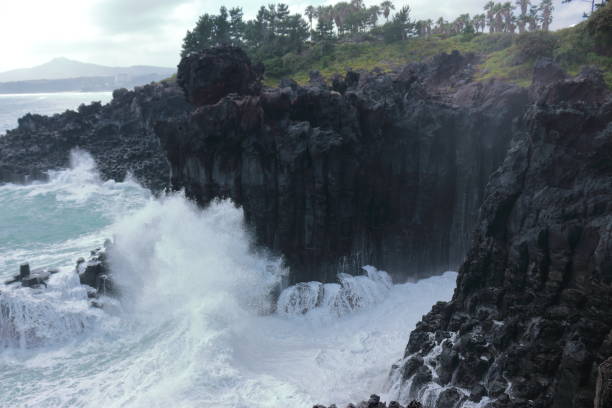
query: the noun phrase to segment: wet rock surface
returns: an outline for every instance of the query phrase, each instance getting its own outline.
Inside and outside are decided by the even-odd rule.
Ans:
[[[351,403],[346,406],[346,408],[423,408],[422,404],[416,401],[411,401],[406,405],[402,405],[396,401],[390,401],[387,405],[387,403],[381,400],[380,396],[373,393],[367,401],[361,401],[360,403],[356,404]],[[339,408],[334,404],[327,406],[318,404],[312,407],[314,408]]]
[[[91,298],[95,298],[102,295],[113,296],[119,296],[119,291],[112,279],[112,274],[111,269],[108,263],[108,251],[111,250],[112,244],[108,239],[102,248],[98,248],[92,251],[87,261],[83,258],[78,259],[76,264],[75,271],[79,276],[79,280],[82,285],[86,285],[94,290],[88,292]]]
[[[436,304],[411,333],[404,361],[395,371],[403,398],[419,397],[433,407],[442,408],[461,398],[479,401],[487,408],[520,407],[591,408],[598,388],[605,395],[608,369],[602,362],[612,355],[612,168],[612,96],[598,81],[598,74],[587,70],[574,79],[554,79],[539,92],[544,97],[527,111],[518,127],[507,157],[490,181],[471,248],[459,272],[457,289],[451,302]],[[417,376],[423,367],[435,372],[427,390]]]
[[[112,103],[104,105],[97,103],[82,106],[76,111],[69,111],[49,117],[29,114],[19,119],[19,126],[0,138],[0,182],[22,182],[45,179],[47,170],[69,167],[70,149],[79,148],[90,152],[95,159],[102,177],[108,179],[123,180],[129,172],[141,183],[156,192],[168,186],[169,171],[165,155],[153,130],[153,123],[158,120],[187,113],[188,105],[179,86],[163,83],[138,87],[133,91],[122,89],[114,91]]]
[[[47,282],[52,274],[58,273],[58,269],[40,268],[31,270],[29,263],[25,263],[20,266],[19,274],[16,275],[11,279],[5,282],[5,285],[9,285],[19,283],[24,287],[29,287],[33,288],[43,286],[47,286]]]
[[[292,271],[291,281],[333,280],[338,272],[358,272],[361,265],[372,264],[395,275],[423,276],[457,267],[465,253],[489,176],[502,161],[512,134],[513,120],[522,115],[528,103],[527,91],[515,86],[494,82],[477,85],[470,84],[474,57],[455,53],[438,57],[427,64],[416,64],[396,73],[348,73],[345,78],[335,77],[331,89],[315,71],[308,86],[300,86],[288,80],[282,82],[283,88],[264,88],[257,93],[257,80],[241,58],[233,70],[220,63],[224,70],[236,72],[238,89],[209,85],[220,82],[215,69],[210,78],[194,79],[203,61],[217,58],[223,51],[213,50],[184,59],[179,68],[179,77],[188,97],[198,105],[188,117],[158,122],[156,129],[171,164],[171,184],[174,189],[185,189],[187,195],[203,206],[218,197],[229,197],[243,207],[248,225],[253,229],[257,243],[284,256]],[[459,93],[464,86],[473,86],[473,90]],[[504,89],[501,94],[487,90]]]
[[[101,296],[111,296],[116,297],[120,294],[118,288],[112,279],[112,273],[108,261],[108,252],[112,247],[112,242],[107,240],[102,247],[92,250],[88,259],[80,258],[76,261],[74,272],[78,275],[80,284],[88,287],[88,298],[95,299]],[[31,269],[29,263],[20,264],[20,272],[11,279],[4,282],[5,285],[12,285],[19,284],[24,287],[35,288],[47,287],[47,283],[51,275],[58,273],[59,269],[49,268],[41,268]],[[93,300],[92,305],[97,306],[98,304]]]
[[[612,406],[612,357],[610,357],[599,366],[599,367],[596,385],[596,392],[594,408],[603,408]]]
[[[427,406],[441,408],[476,402],[487,408],[579,408],[609,406],[609,359],[612,349],[612,101],[599,72],[587,67],[577,78],[569,78],[548,60],[537,63],[533,86],[528,91],[499,81],[472,82],[475,58],[456,53],[436,57],[427,64],[413,64],[396,73],[350,73],[327,84],[314,71],[307,87],[284,80],[280,89],[263,88],[259,83],[260,71],[235,51],[223,49],[189,57],[182,61],[178,80],[194,106],[188,105],[180,88],[170,85],[154,85],[133,91],[117,91],[110,106],[91,105],[49,118],[31,115],[22,118],[19,127],[0,140],[0,181],[18,181],[42,177],[45,170],[66,166],[70,149],[78,146],[93,153],[105,178],[122,179],[129,170],[152,189],[163,189],[170,174],[172,188],[180,189],[203,206],[218,197],[230,197],[241,207],[258,243],[284,256],[292,270],[291,281],[332,280],[338,272],[353,272],[366,263],[398,275],[417,276],[454,268],[462,262],[457,289],[451,302],[436,304],[411,333],[404,358],[393,371],[401,404],[418,398]],[[96,251],[89,262],[80,262],[77,268],[81,281],[97,292],[110,290],[105,255]],[[357,406],[386,406],[375,396]]]

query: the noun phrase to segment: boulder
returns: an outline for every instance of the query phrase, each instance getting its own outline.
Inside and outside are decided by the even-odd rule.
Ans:
[[[244,51],[237,47],[217,47],[208,49],[200,53],[193,53],[182,59],[178,67],[177,82],[183,90],[189,102],[197,106],[209,105],[217,103],[223,97],[231,93],[243,95],[254,93],[259,89],[259,77],[253,68],[250,60]]]
[[[51,275],[57,273],[58,269],[46,268],[39,268],[31,270],[29,263],[20,264],[19,274],[13,276],[13,278],[4,282],[8,285],[19,282],[24,287],[37,288],[42,285],[46,287],[49,279]]]
[[[534,65],[531,88],[533,92],[537,93],[545,87],[566,79],[567,75],[561,67],[550,58],[539,58]]]
[[[86,261],[82,258],[78,259],[76,264],[75,271],[78,274],[81,285],[86,285],[93,289],[89,293],[90,297],[95,298],[101,295],[114,296],[119,296],[119,291],[112,279],[112,274],[108,262],[108,252],[112,247],[112,243],[108,240],[106,240],[103,248],[98,248],[92,251],[89,259]]]

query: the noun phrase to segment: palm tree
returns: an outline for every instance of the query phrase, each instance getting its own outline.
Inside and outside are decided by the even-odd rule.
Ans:
[[[481,26],[484,31],[485,17],[483,14],[477,14],[479,15],[475,15],[472,19],[472,23],[474,27],[476,32],[481,32]]]
[[[546,32],[549,31],[550,24],[552,23],[552,12],[554,8],[551,0],[543,0],[540,4],[541,18],[540,16],[541,26],[542,30]]]
[[[513,12],[514,8],[510,2],[505,2],[501,7],[501,12],[504,23],[503,22],[505,32],[514,32],[515,28]]]
[[[429,36],[431,35],[432,31],[433,20],[429,19],[428,18],[425,22],[426,35]]]
[[[434,29],[435,32],[439,34],[447,34],[446,30],[447,24],[447,23],[443,17],[440,17],[436,22],[436,26]]]
[[[501,32],[503,31],[504,23],[503,25],[502,4],[497,2],[494,6],[493,10],[495,29],[496,32]]]
[[[538,21],[539,23],[538,14],[538,7],[533,5],[530,8],[529,12],[528,21],[528,27],[529,31],[536,31],[540,28],[539,27]]]
[[[375,5],[371,6],[367,9],[367,23],[372,27],[376,26],[377,20],[378,22],[378,18],[381,14],[381,11],[379,6]]]
[[[489,32],[495,32],[495,25],[494,10],[496,5],[493,1],[489,1],[484,7],[485,12],[486,10],[487,22],[489,26]]]
[[[316,16],[317,12],[315,8],[311,5],[310,5],[306,8],[305,12],[305,16],[306,15],[309,21],[310,27],[312,31],[312,21],[315,16]]]
[[[329,10],[329,16],[335,23],[338,30],[338,34],[340,35],[347,31],[348,31],[345,23],[350,15],[352,14],[351,5],[345,2],[340,2],[332,6],[326,6]]]
[[[528,22],[528,11],[530,4],[530,0],[516,0],[516,4],[520,7],[520,14],[517,19],[517,23],[519,31],[519,33],[524,33]]]
[[[380,4],[380,8],[382,11],[384,18],[385,16],[385,18],[387,22],[391,11],[391,10],[395,10],[395,7],[391,1],[387,0],[385,0]]]

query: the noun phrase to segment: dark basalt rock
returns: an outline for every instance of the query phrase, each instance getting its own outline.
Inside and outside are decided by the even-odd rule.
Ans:
[[[466,400],[466,396],[455,388],[450,388],[443,391],[440,395],[437,402],[437,406],[440,408],[454,408]]]
[[[487,188],[472,246],[459,272],[458,283],[452,302],[437,304],[411,334],[405,361],[410,362],[414,356],[433,358],[437,361],[438,381],[471,391],[470,399],[475,401],[487,397],[493,399],[486,407],[516,408],[520,407],[593,408],[599,365],[612,354],[612,157],[612,96],[593,71],[587,70],[576,78],[555,80],[543,88],[539,103],[531,107],[517,125],[517,131],[504,163],[493,175]],[[415,375],[403,381],[403,395],[425,385]],[[435,337],[441,331],[453,332],[451,347],[432,348],[432,338],[438,346],[451,340]],[[600,384],[606,384],[607,367],[604,363],[599,372]],[[440,395],[436,408],[445,406]],[[407,370],[408,363],[395,369]],[[459,356],[456,360],[450,350]]]
[[[19,126],[0,138],[0,182],[23,182],[46,178],[47,170],[69,167],[70,149],[79,148],[92,153],[103,179],[123,180],[129,172],[141,183],[157,192],[167,187],[169,178],[168,164],[158,139],[152,130],[155,121],[186,114],[188,106],[180,89],[175,85],[162,83],[138,87],[133,91],[121,89],[114,92],[112,101],[108,104],[93,103],[79,107],[78,111],[69,111],[49,117],[29,114],[19,119]]]
[[[47,286],[47,282],[51,276],[59,271],[56,269],[40,268],[31,270],[29,263],[25,263],[20,265],[20,270],[18,275],[13,276],[13,278],[5,282],[4,281],[5,285],[10,285],[19,282],[24,287],[36,288],[42,286]]]
[[[90,287],[95,290],[90,292],[90,297],[97,297],[101,295],[116,296],[120,294],[112,279],[112,274],[108,262],[107,251],[111,250],[112,244],[108,239],[102,248],[98,248],[92,251],[87,262],[82,258],[78,259],[75,269],[79,276],[80,283]]]
[[[338,272],[358,272],[363,264],[373,264],[397,276],[424,276],[456,267],[464,256],[489,176],[502,161],[512,134],[513,120],[522,115],[528,103],[527,92],[515,86],[486,83],[454,100],[448,92],[458,92],[469,80],[474,57],[454,53],[414,69],[410,75],[376,72],[365,74],[349,72],[344,80],[336,77],[330,90],[317,74],[305,88],[285,81],[281,89],[266,88],[257,93],[246,86],[253,78],[244,59],[238,58],[234,69],[234,52],[215,49],[183,59],[178,76],[188,95],[198,106],[189,117],[162,121],[155,127],[170,161],[172,189],[185,189],[186,195],[204,206],[217,197],[229,197],[242,207],[258,244],[284,256],[292,271],[291,281],[333,280]],[[229,53],[231,58],[215,64],[237,73],[239,89],[204,92],[200,84],[219,83],[218,68],[209,77],[201,62],[211,53],[216,57]],[[488,91],[489,86],[502,91],[501,95]],[[452,71],[451,81],[441,80]],[[205,100],[196,95],[216,95]],[[181,80],[181,73],[189,73],[188,79]]]
[[[539,93],[543,91],[544,88],[557,82],[567,79],[567,75],[563,69],[550,58],[539,58],[534,65],[532,82],[530,90],[536,99]]]
[[[177,81],[180,86],[184,91],[187,98],[193,105],[200,106],[217,103],[222,97],[232,93],[244,94],[255,93],[259,90],[258,80],[264,72],[259,72],[251,66],[251,61],[242,49],[235,47],[216,47],[197,53],[191,54],[182,59],[178,67]]]
[[[112,244],[108,239],[102,248],[98,248],[90,252],[90,257],[86,262],[84,258],[79,258],[76,263],[75,272],[79,277],[80,284],[88,286],[88,296],[95,299],[101,295],[114,296],[118,296],[120,292],[112,280],[112,274],[108,262],[107,255],[107,251],[111,249]],[[43,286],[47,287],[47,282],[51,275],[60,272],[56,269],[40,268],[31,270],[29,263],[20,264],[20,273],[4,283],[7,285],[18,283],[25,287],[36,288]],[[92,306],[97,304],[92,302]]]
[[[612,357],[610,357],[599,366],[596,385],[596,392],[594,408],[604,408],[612,406]]]
[[[350,402],[345,408],[407,408],[423,408],[422,404],[416,401],[412,401],[406,406],[401,405],[396,401],[391,401],[387,406],[387,402],[381,401],[381,397],[373,393],[367,401],[362,401],[356,405]],[[319,404],[313,406],[313,408],[336,408],[335,404],[330,405],[329,407]]]
[[[603,104],[609,96],[609,92],[602,73],[598,68],[590,67],[584,67],[580,74],[575,78],[554,82],[554,86],[545,87],[541,92],[537,103],[550,105],[575,103],[598,104]]]

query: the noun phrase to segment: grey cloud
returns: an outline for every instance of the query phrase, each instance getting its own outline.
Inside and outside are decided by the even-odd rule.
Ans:
[[[484,6],[488,0],[465,0],[461,1],[453,0],[439,0],[434,3],[430,0],[411,0],[406,3],[411,6],[413,18],[422,19],[430,18],[435,20],[441,16],[447,19],[453,19],[464,13],[475,14],[484,13]],[[554,29],[565,27],[575,24],[581,21],[583,12],[590,6],[579,0],[576,0],[569,4],[562,4],[561,0],[554,0],[555,11],[552,27]],[[532,4],[539,4],[540,0],[532,0]],[[495,0],[494,1],[503,2],[506,0]],[[395,3],[402,4],[400,1]]]
[[[225,4],[229,7],[243,6],[246,18],[254,16],[258,7],[269,1],[255,0],[226,0],[222,3],[205,0],[102,0],[92,12],[93,23],[104,31],[102,35],[87,40],[76,37],[69,41],[58,41],[52,38],[38,40],[31,45],[31,51],[43,60],[62,55],[70,58],[109,65],[124,65],[145,64],[169,66],[176,66],[181,44],[185,31],[192,28],[199,15],[205,12],[216,12],[221,4]],[[481,13],[485,0],[439,0],[434,3],[429,0],[410,0],[413,18],[420,19],[430,18],[434,20],[441,16],[451,19],[463,13]],[[555,0],[554,29],[566,27],[582,21],[582,13],[586,10],[585,3],[577,0],[569,4],[561,4],[560,0]],[[302,12],[307,4],[317,5],[331,0],[295,0],[289,2],[293,12]],[[189,5],[181,15],[172,16],[178,6]],[[395,0],[398,8],[405,3]],[[366,1],[367,4],[374,4],[380,1]]]
[[[92,12],[92,17],[95,23],[107,33],[118,34],[122,34],[140,32],[156,31],[161,26],[170,21],[169,16],[176,7],[189,2],[189,0],[104,0],[96,5]]]

